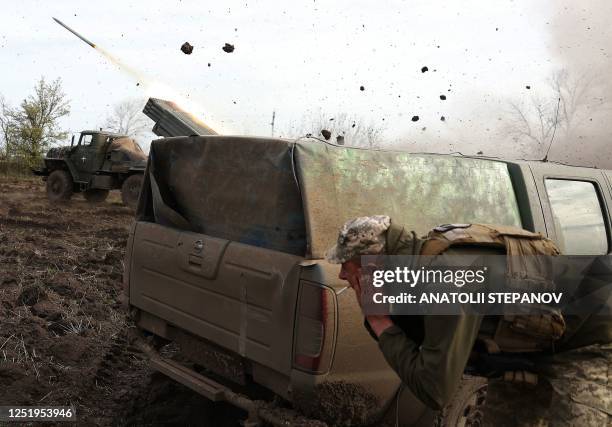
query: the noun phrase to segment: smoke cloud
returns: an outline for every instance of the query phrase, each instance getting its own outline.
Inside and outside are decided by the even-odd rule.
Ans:
[[[571,89],[582,90],[584,94],[576,107],[577,113],[576,121],[569,132],[561,132],[551,151],[552,158],[563,162],[607,168],[612,168],[612,158],[609,143],[612,138],[612,128],[610,124],[612,109],[612,83],[609,77],[612,72],[612,27],[609,22],[612,17],[612,3],[606,0],[591,0],[587,2],[576,2],[568,0],[550,2],[555,8],[550,21],[551,33],[551,52],[558,61],[561,70],[565,71],[574,80]]]

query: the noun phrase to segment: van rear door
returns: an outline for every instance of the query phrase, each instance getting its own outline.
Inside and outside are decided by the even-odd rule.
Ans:
[[[130,304],[175,326],[280,372],[289,374],[291,366],[291,346],[300,257],[192,232],[186,232],[148,222],[138,222],[135,228],[129,280],[130,286],[129,294]]]

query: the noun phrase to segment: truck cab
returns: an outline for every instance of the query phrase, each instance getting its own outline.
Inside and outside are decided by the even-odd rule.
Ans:
[[[101,169],[106,159],[107,149],[111,139],[120,138],[128,138],[124,136],[96,131],[83,131],[79,136],[78,141],[72,147],[70,156],[76,172],[75,180],[81,182],[89,182],[93,174],[97,171]]]

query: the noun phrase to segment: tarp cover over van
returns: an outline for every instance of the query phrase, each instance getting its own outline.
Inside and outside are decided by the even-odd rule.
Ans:
[[[318,142],[303,142],[296,145],[295,158],[304,203],[311,254],[312,258],[321,258],[328,247],[334,244],[340,227],[347,219],[369,215],[388,215],[396,223],[423,234],[439,224],[473,222],[521,226],[520,215],[506,164],[501,162],[444,155],[421,155],[404,152],[360,149],[335,146]]]
[[[138,211],[139,218],[216,237],[303,256],[306,251],[305,226],[300,193],[292,165],[291,157],[292,143],[278,139],[214,136],[167,138],[153,141],[150,150],[149,162]]]
[[[384,214],[390,216],[394,222],[423,233],[440,224],[474,222],[521,226],[519,212],[506,164],[502,162],[441,155],[420,155],[397,151],[370,150],[335,146],[312,139],[293,141],[269,138],[207,136],[168,138],[154,141],[151,146],[149,164],[139,208],[139,218],[212,236],[314,258],[322,258],[327,248],[334,243],[339,229],[346,220],[358,216]]]

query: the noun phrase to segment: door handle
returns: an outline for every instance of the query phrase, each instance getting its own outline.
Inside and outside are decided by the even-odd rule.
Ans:
[[[190,266],[195,267],[201,267],[202,265],[202,257],[191,254],[190,254],[188,258],[188,262]]]

